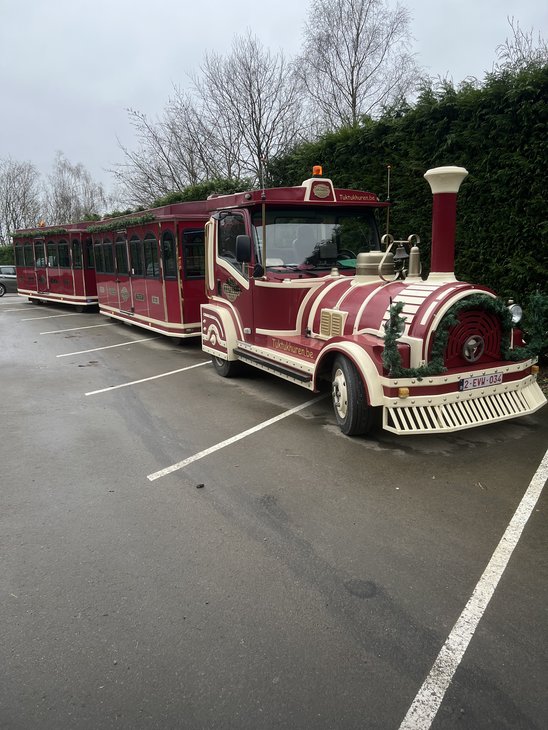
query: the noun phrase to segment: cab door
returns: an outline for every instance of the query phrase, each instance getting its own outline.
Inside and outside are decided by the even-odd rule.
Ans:
[[[239,335],[246,341],[252,340],[254,333],[254,321],[253,300],[254,284],[252,276],[253,263],[244,263],[238,262],[236,254],[236,238],[240,235],[251,235],[251,224],[246,211],[234,210],[223,211],[216,215],[215,267],[214,298],[223,300],[228,308],[232,310],[240,326],[241,331]]]

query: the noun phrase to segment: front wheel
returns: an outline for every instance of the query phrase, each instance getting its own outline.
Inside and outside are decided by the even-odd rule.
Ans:
[[[337,422],[342,432],[346,435],[352,436],[365,434],[372,430],[375,423],[376,409],[368,405],[363,382],[355,366],[347,357],[340,355],[335,360],[332,372],[332,401]]]
[[[228,378],[235,377],[241,372],[241,363],[237,361],[229,361],[218,357],[212,356],[211,358],[213,366],[216,372],[222,377]]]
[[[0,297],[4,296],[4,295],[6,292],[6,288],[4,284],[0,283]]]

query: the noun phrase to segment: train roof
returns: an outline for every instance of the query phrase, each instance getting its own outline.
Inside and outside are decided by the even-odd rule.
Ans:
[[[231,208],[253,208],[265,203],[270,206],[292,206],[316,204],[337,207],[387,207],[390,202],[381,202],[376,194],[366,191],[344,188],[335,188],[332,181],[328,178],[316,176],[306,180],[298,186],[258,189],[229,194],[212,195],[206,200],[178,202],[117,217],[106,218],[99,221],[90,221],[54,226],[40,226],[36,228],[20,229],[15,232],[15,238],[58,236],[74,233],[92,233],[102,231],[112,231],[141,226],[156,220],[166,220],[170,218],[183,218],[198,220],[206,218],[216,211]]]

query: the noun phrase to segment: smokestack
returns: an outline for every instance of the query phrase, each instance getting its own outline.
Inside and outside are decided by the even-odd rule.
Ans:
[[[428,280],[455,281],[454,266],[455,233],[456,225],[456,205],[457,193],[462,182],[468,174],[466,168],[451,166],[429,169],[424,176],[430,185],[433,195],[431,266]]]

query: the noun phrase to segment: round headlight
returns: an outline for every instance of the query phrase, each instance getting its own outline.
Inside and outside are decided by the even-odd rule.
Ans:
[[[520,306],[516,304],[509,305],[509,310],[512,316],[512,324],[517,325],[521,320],[523,315],[523,311]]]

